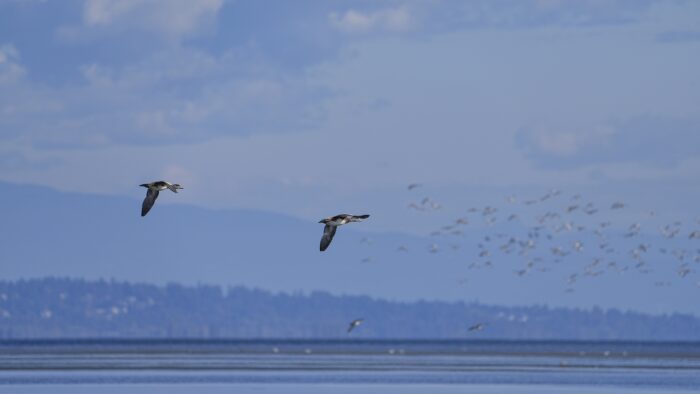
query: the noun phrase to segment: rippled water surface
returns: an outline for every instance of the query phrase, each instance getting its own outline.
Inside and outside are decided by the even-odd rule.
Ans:
[[[210,340],[206,341],[96,341],[17,341],[0,343],[0,393],[222,393],[226,392],[283,393],[424,393],[695,393],[700,392],[700,343],[582,342],[529,341],[294,341],[287,340],[241,341]]]

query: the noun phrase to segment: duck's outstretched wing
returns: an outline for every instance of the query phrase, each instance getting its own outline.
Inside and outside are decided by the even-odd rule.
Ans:
[[[347,331],[348,334],[352,331],[363,322],[363,319],[358,319],[356,320],[355,320],[350,323],[348,328]]]
[[[142,217],[146,215],[150,210],[153,206],[159,194],[158,190],[151,189],[149,188],[147,192],[147,194],[142,204],[142,208],[141,215]]]
[[[335,234],[337,227],[337,226],[326,224],[325,226],[323,235],[321,239],[320,246],[320,251],[324,251],[327,249],[331,242]]]

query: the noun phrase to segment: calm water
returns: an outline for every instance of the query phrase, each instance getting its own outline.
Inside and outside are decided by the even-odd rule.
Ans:
[[[462,341],[267,341],[52,341],[0,342],[0,393],[326,393],[489,393],[700,393],[700,343]]]

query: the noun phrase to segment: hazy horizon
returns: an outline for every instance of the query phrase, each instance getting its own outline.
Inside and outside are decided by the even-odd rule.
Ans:
[[[3,218],[0,279],[65,275],[73,277],[243,285],[277,291],[328,291],[393,299],[479,300],[500,305],[549,303],[556,306],[617,308],[655,313],[685,312],[699,316],[700,270],[700,52],[700,3],[688,1],[556,1],[297,1],[246,2],[219,0],[165,1],[88,0],[61,2],[0,0],[0,214]],[[342,227],[327,252],[319,253],[320,218],[341,213],[370,214],[368,221]],[[137,185],[162,179],[184,185],[180,193],[163,192],[146,218],[138,216],[145,190]]]
[[[532,249],[522,247],[541,208],[515,207],[506,202],[493,208],[510,210],[498,214],[502,217],[517,208],[519,219],[486,224],[481,212],[465,214],[472,222],[458,227],[463,235],[417,235],[373,229],[370,221],[343,227],[327,252],[317,252],[322,226],[314,220],[302,220],[270,212],[245,210],[210,210],[176,202],[172,193],[168,202],[159,203],[146,218],[139,217],[140,199],[57,192],[47,188],[0,182],[0,211],[5,219],[0,257],[5,262],[0,272],[4,279],[35,278],[49,276],[95,279],[103,278],[162,284],[169,282],[255,287],[275,292],[327,291],[333,294],[364,295],[399,301],[433,300],[474,301],[507,306],[548,305],[554,307],[590,308],[594,306],[658,314],[680,312],[700,315],[697,304],[685,302],[698,291],[693,252],[679,257],[676,252],[698,241],[688,238],[688,229],[667,240],[653,224],[658,218],[646,218],[639,234],[628,238],[628,214],[623,207],[607,217],[616,219],[605,231],[607,241],[618,249],[610,254],[600,249],[598,237],[590,229],[565,231],[566,221],[550,223],[552,241],[543,234]],[[576,239],[584,244],[581,251],[574,250]],[[551,248],[561,248],[561,255],[552,252]],[[550,199],[567,200],[563,194]],[[478,257],[485,249],[490,253],[485,257]],[[498,235],[507,230],[508,238]]]

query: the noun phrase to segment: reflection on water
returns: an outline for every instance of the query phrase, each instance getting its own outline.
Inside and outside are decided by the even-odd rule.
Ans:
[[[237,392],[330,392],[357,392],[361,387],[364,392],[510,392],[514,393],[551,392],[601,393],[606,392],[693,392],[700,388],[700,343],[682,343],[510,341],[250,341],[145,341],[36,341],[0,343],[0,392],[42,393],[55,392],[129,392],[210,393],[223,392],[235,387]]]

